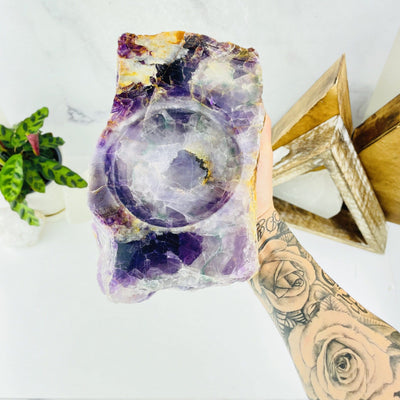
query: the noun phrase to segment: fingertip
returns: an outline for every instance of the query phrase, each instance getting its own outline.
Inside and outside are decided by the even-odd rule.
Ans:
[[[271,141],[271,121],[269,116],[266,112],[264,119],[264,123],[263,128],[261,134],[261,141],[267,143]]]
[[[264,125],[263,129],[267,131],[268,131],[269,135],[271,131],[271,120],[268,114],[266,112],[264,120]]]

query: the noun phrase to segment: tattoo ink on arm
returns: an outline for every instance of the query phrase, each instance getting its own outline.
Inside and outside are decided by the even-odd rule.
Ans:
[[[272,210],[260,217],[257,224],[258,251],[260,267],[259,271],[251,280],[252,287],[272,318],[284,339],[300,376],[309,399],[330,400],[338,399],[351,400],[381,400],[398,399],[400,391],[400,333],[367,310],[336,284],[318,265],[304,248],[300,244],[276,211]]]

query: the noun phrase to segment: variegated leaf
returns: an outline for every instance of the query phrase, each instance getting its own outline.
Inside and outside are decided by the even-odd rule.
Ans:
[[[58,184],[67,186],[73,188],[83,188],[87,186],[87,182],[76,173],[67,167],[64,166],[53,160],[50,160],[40,156],[37,158],[37,162],[40,167],[40,170],[43,177],[49,180],[53,180]]]
[[[23,145],[27,140],[27,135],[37,133],[42,126],[43,126],[44,120],[48,115],[48,107],[43,107],[21,122],[18,125],[12,139],[12,145],[15,147],[19,147]]]
[[[54,137],[52,133],[46,133],[41,135],[40,134],[39,141],[40,147],[55,148],[61,146],[65,143],[63,139],[59,137]]]
[[[32,163],[28,161],[24,161],[24,167],[25,181],[29,184],[30,188],[37,192],[44,193],[45,191],[45,183],[42,177],[36,168],[36,166]]]
[[[8,159],[2,168],[0,172],[0,189],[5,199],[9,202],[15,200],[18,196],[21,190],[23,183],[24,179],[23,168],[23,159],[21,154],[15,154]]]
[[[39,220],[36,216],[34,210],[28,206],[27,202],[25,200],[21,202],[14,201],[10,202],[11,209],[19,214],[19,215],[21,219],[26,221],[30,225],[38,226],[40,225],[40,221]]]

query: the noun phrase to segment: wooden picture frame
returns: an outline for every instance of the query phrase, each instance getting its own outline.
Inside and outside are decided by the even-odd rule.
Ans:
[[[301,97],[276,124],[272,127],[272,146],[274,150],[288,143],[336,115],[341,115],[345,126],[350,134],[353,130],[352,117],[347,76],[346,59],[344,53]]]
[[[399,150],[400,146],[400,94],[386,104],[355,129],[351,137],[356,151],[357,152],[388,221],[398,224],[400,224],[400,154]]]
[[[327,168],[344,201],[344,205],[340,213],[329,219],[325,219],[279,199],[274,199],[275,207],[285,221],[293,226],[345,243],[378,253],[383,253],[385,249],[387,234],[385,219],[383,212],[353,145],[348,132],[340,115],[337,115],[284,145],[290,152],[273,167],[273,185],[275,186],[288,181],[297,176],[319,168]]]

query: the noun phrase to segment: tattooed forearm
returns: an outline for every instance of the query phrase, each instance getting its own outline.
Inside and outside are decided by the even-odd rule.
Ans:
[[[265,217],[262,217],[258,220],[257,225],[257,240],[260,241],[266,231],[269,234],[276,232],[278,227],[278,223],[280,222],[280,218],[278,213],[276,211],[272,211],[272,214],[268,213]]]
[[[300,375],[309,398],[330,400],[337,399],[351,400],[366,399],[395,399],[400,389],[400,333],[363,307],[335,283],[318,265],[300,244],[276,211],[271,211],[259,219],[257,226],[257,234],[260,269],[257,275],[251,280],[251,284],[261,301],[270,314],[285,340]]]

